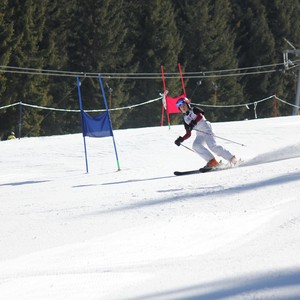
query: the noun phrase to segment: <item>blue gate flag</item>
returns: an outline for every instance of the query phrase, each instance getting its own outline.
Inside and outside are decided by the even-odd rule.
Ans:
[[[113,136],[112,131],[111,129],[109,116],[108,112],[98,115],[93,117],[83,111],[81,111],[82,115],[83,125],[83,134],[84,136],[95,137],[102,137]]]
[[[98,77],[103,96],[104,102],[106,108],[106,112],[102,114],[93,117],[84,111],[83,108],[80,87],[81,83],[78,75],[76,78],[79,104],[80,108],[81,116],[82,130],[84,145],[85,158],[86,166],[86,171],[88,174],[88,161],[87,156],[86,141],[85,136],[94,137],[103,137],[112,136],[118,168],[118,172],[120,170],[120,166],[118,158],[116,146],[113,133],[109,112],[104,89],[102,81],[100,74],[98,74]]]

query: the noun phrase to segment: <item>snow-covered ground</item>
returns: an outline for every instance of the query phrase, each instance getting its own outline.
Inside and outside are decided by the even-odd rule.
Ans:
[[[245,147],[218,139],[220,143],[245,161],[243,166],[222,171],[181,177],[173,176],[173,171],[199,168],[205,163],[200,157],[183,147],[176,147],[174,140],[184,133],[183,126],[161,127],[120,130],[114,131],[121,169],[118,171],[111,137],[96,139],[86,138],[89,163],[89,174],[85,172],[83,139],[81,134],[23,139],[1,142],[0,203],[0,300],[129,299],[300,299],[300,116],[294,116],[237,122],[213,123],[215,135],[245,144]],[[184,143],[191,148],[192,138]]]

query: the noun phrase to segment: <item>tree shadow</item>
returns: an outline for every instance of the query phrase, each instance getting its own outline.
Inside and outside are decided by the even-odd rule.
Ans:
[[[12,186],[27,185],[41,183],[48,182],[51,180],[42,180],[38,181],[26,181],[16,182],[12,182],[8,183],[0,184],[0,186]]]
[[[276,270],[271,272],[267,272],[258,274],[251,274],[236,278],[230,278],[201,284],[178,289],[171,290],[145,295],[141,295],[140,297],[130,298],[135,300],[142,299],[146,300],[153,299],[174,299],[197,300],[212,300],[233,299],[268,299],[277,300],[281,299],[290,300],[295,300],[300,298],[300,271],[299,267],[294,269]]]
[[[206,191],[201,190],[201,192],[185,192],[183,198],[183,194],[173,195],[169,197],[165,197],[157,199],[143,200],[137,203],[130,204],[115,208],[109,208],[111,209],[90,213],[89,215],[93,215],[109,213],[122,211],[127,210],[139,209],[141,208],[164,204],[171,202],[184,201],[188,201],[194,199],[204,198],[208,196],[216,196],[220,197],[225,196],[239,194],[255,190],[269,186],[283,185],[283,184],[295,181],[300,181],[300,172],[295,172],[265,180],[252,183],[244,184],[232,187],[225,189],[219,186],[211,187],[207,187]]]
[[[149,178],[137,179],[132,179],[121,181],[117,181],[104,183],[98,184],[92,184],[78,185],[72,187],[74,188],[79,188],[91,186],[108,185],[113,185],[122,184],[133,183],[149,181],[158,180],[162,179],[175,178],[175,176],[173,175],[169,175],[167,176],[153,177]]]

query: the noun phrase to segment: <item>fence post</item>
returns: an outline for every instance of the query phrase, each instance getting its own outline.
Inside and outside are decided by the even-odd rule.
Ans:
[[[22,101],[19,101],[19,119],[18,134],[18,139],[22,138],[21,137],[22,125]]]

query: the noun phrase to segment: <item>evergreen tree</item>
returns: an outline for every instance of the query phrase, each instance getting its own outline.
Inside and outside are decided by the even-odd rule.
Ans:
[[[166,72],[177,72],[178,55],[182,47],[181,39],[178,33],[175,21],[176,16],[172,2],[168,0],[158,1],[160,0],[151,0],[144,3],[139,3],[134,6],[135,21],[132,30],[129,28],[132,33],[131,40],[135,40],[135,45],[134,60],[139,62],[138,72],[143,73],[156,73],[160,74],[161,66],[164,66]],[[159,125],[160,123],[162,108],[161,102],[153,102],[155,103],[132,110],[128,119],[125,125],[129,127],[137,127]],[[158,98],[159,94],[163,92],[163,88],[161,79],[147,79],[140,79],[136,82],[134,90],[134,95],[131,99],[131,103],[140,103],[150,99]],[[182,93],[180,79],[172,81],[167,79],[167,87],[173,97],[178,93]]]
[[[300,1],[288,0],[283,2],[279,0],[269,1],[264,0],[263,2],[266,8],[269,27],[274,37],[275,43],[275,47],[276,63],[283,63],[283,51],[288,50],[292,50],[291,46],[285,41],[288,40],[298,49],[300,48],[300,21],[299,17],[300,13]],[[281,98],[288,100],[293,104],[295,100],[297,82],[298,68],[285,71],[282,65],[275,74],[274,73],[272,79],[274,94]],[[277,103],[277,108],[276,115],[283,115],[291,114],[293,107],[281,103]],[[299,60],[300,58],[292,54],[289,54],[289,60],[294,61]]]
[[[3,66],[7,66],[10,58],[14,41],[13,38],[13,22],[9,22],[11,19],[12,10],[9,10],[8,4],[8,0],[3,0],[0,5],[0,65]],[[0,73],[1,84],[0,91],[0,96],[1,96],[6,87],[5,80],[6,82],[6,77],[4,73]]]
[[[182,55],[185,62],[186,68],[189,72],[203,72],[203,78],[191,79],[188,84],[188,92],[191,96],[193,102],[201,104],[220,105],[232,105],[240,103],[242,98],[242,90],[237,77],[224,77],[218,76],[223,73],[211,72],[214,71],[232,69],[238,67],[238,61],[235,54],[234,44],[235,36],[230,26],[231,16],[231,8],[229,2],[220,0],[210,1],[200,0],[202,1],[185,1],[181,17],[180,24],[181,32],[184,38],[185,46]],[[214,121],[223,121],[227,120],[240,119],[244,117],[241,110],[236,108],[230,108],[222,109],[215,108],[211,109],[206,109],[207,116]],[[212,78],[212,74],[217,75]]]
[[[40,0],[38,4],[32,0],[3,0],[0,5],[0,66],[20,67],[24,72],[27,68],[82,72],[82,92],[84,109],[104,109],[102,94],[96,73],[102,75],[109,107],[113,109],[139,103],[158,97],[163,90],[160,73],[162,64],[166,73],[178,73],[177,63],[181,64],[184,71],[187,96],[192,98],[193,103],[216,105],[231,105],[256,101],[274,94],[293,103],[295,98],[298,68],[283,69],[282,51],[290,48],[285,39],[291,41],[299,50],[300,26],[300,1],[234,0],[166,0],[133,1],[101,0],[81,2],[77,0],[63,1]],[[23,101],[30,104],[75,109],[79,107],[75,77],[31,75],[19,73],[0,72],[0,96],[2,105]],[[80,132],[80,114],[40,110],[23,107],[23,135],[56,134]],[[161,101],[132,109],[111,111],[114,128],[137,127],[159,125],[161,116]],[[204,108],[209,119],[213,121],[237,120],[246,117],[244,108]],[[257,104],[258,118],[291,113],[292,108],[279,102],[274,112],[272,100]],[[15,130],[19,121],[18,106],[0,111],[0,130]],[[182,91],[180,78],[171,79],[166,76],[167,88],[171,96],[178,96]],[[226,76],[222,70],[251,67],[252,75]],[[264,73],[265,69],[252,67],[273,64],[278,66],[274,72]],[[156,79],[146,76],[137,78],[128,74],[137,72],[147,74],[156,72]],[[188,72],[204,72],[196,78]],[[171,117],[173,125],[179,119],[179,115]],[[289,54],[290,59],[295,62],[300,58]],[[251,106],[249,117],[254,117]]]
[[[70,70],[95,73],[95,79],[89,78],[85,79],[81,86],[84,109],[89,109],[104,108],[103,99],[96,73],[130,72],[130,64],[132,56],[132,46],[125,43],[127,31],[125,24],[125,17],[126,5],[125,1],[113,0],[106,1],[98,0],[82,2],[75,1],[76,5],[73,8],[71,19],[71,26],[72,30],[68,41],[69,45],[68,53]],[[114,108],[121,106],[126,103],[128,96],[127,87],[125,81],[112,76],[110,81],[107,77],[103,76],[104,86],[108,87],[108,97],[112,100],[109,104]],[[121,111],[112,112],[112,116],[114,128],[120,127],[125,116]]]
[[[11,55],[13,48],[14,43],[12,15],[13,13],[11,9],[8,4],[8,0],[2,0],[0,6],[0,65],[4,67],[8,65]],[[4,109],[0,111],[0,135],[4,133],[7,130],[11,130],[13,125],[9,117],[12,109]],[[3,72],[0,72],[0,79],[1,83],[0,88],[0,92],[1,106],[3,105],[12,104],[11,99],[4,96],[6,91],[9,87],[7,81],[7,74]]]
[[[46,69],[62,71],[68,71],[68,37],[71,33],[72,29],[70,25],[71,13],[73,5],[75,5],[74,1],[64,1],[64,2],[53,0],[48,2],[46,10],[47,11],[44,30],[43,38],[40,44],[40,50],[44,60],[44,68]],[[49,76],[48,80],[49,94],[52,100],[51,107],[57,108],[76,109],[78,108],[76,81],[74,77],[58,76]],[[81,130],[80,123],[80,113],[58,112],[50,110],[44,113],[42,122],[41,123],[41,134],[47,135],[52,134],[58,134],[79,132]]]
[[[14,44],[9,59],[8,64],[12,66],[16,66],[24,68],[32,68],[39,69],[43,67],[43,57],[39,49],[39,44],[42,38],[44,29],[45,17],[46,0],[42,0],[37,4],[30,0],[23,1],[15,0],[11,0],[8,4],[8,12],[14,12],[8,16],[13,25],[14,39]],[[45,105],[49,102],[47,79],[43,76],[12,74],[7,74],[7,88],[2,96],[9,103],[21,101],[34,104]],[[41,111],[33,110],[23,109],[23,132],[28,135],[34,135],[39,133],[42,116]],[[15,107],[14,109],[10,110],[7,119],[7,123],[11,128],[17,126],[19,113]]]
[[[244,68],[258,66],[269,65],[275,63],[275,43],[273,35],[269,28],[268,21],[266,14],[266,9],[260,0],[251,0],[246,2],[241,0],[232,0],[235,17],[233,21],[235,22],[237,35],[236,42],[236,48],[239,52],[239,67]],[[273,73],[263,73],[264,69],[258,68],[254,75],[246,75],[242,77],[241,82],[244,88],[244,92],[247,102],[253,102],[272,95],[274,92],[272,84]],[[263,102],[258,105],[257,110],[259,117],[265,117],[270,116],[273,110],[273,104],[270,102]]]

